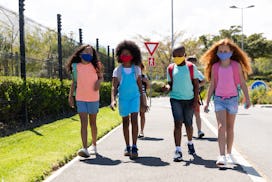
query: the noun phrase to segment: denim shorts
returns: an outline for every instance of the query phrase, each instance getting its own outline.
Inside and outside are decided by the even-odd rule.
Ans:
[[[187,126],[192,126],[192,120],[194,111],[193,108],[193,99],[191,100],[179,100],[171,98],[170,101],[172,110],[172,114],[174,119],[174,122],[182,122]]]
[[[214,96],[214,100],[215,112],[222,111],[226,111],[230,114],[237,114],[238,110],[238,96],[236,96],[229,98],[223,98],[218,96]]]
[[[80,101],[76,101],[77,108],[77,112],[80,113],[96,114],[98,113],[99,107],[99,101],[91,102]]]

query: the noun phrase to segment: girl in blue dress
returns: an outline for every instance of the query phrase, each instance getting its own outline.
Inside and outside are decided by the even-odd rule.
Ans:
[[[130,41],[123,41],[117,46],[116,50],[116,54],[118,61],[120,64],[113,72],[112,87],[111,102],[111,106],[113,109],[116,105],[116,97],[118,92],[118,104],[119,112],[122,117],[123,125],[123,132],[126,145],[124,155],[133,158],[137,158],[138,156],[137,140],[138,130],[138,115],[140,107],[147,109],[146,105],[143,101],[142,87],[141,72],[140,66],[142,61],[141,53],[139,48],[134,42]],[[131,122],[132,128],[132,146],[130,145],[129,132],[129,126]]]

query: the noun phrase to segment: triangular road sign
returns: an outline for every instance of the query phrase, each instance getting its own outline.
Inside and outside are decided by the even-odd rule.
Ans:
[[[150,55],[152,56],[156,50],[159,44],[159,42],[145,42],[145,45]]]

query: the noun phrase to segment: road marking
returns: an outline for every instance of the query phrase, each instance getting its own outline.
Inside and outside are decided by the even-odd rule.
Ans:
[[[80,160],[81,157],[77,156],[76,157],[66,164],[60,168],[56,171],[52,173],[53,174],[49,176],[49,177],[44,180],[44,182],[51,182],[60,175],[68,168],[76,162]],[[109,132],[104,136],[97,141],[97,144],[99,144],[106,139],[112,134],[119,129],[122,125],[121,124]],[[91,147],[90,145],[89,149]]]
[[[232,150],[233,152],[233,156],[234,154],[235,158],[237,161],[253,182],[264,182],[266,181],[253,167],[238,151],[237,151],[234,146]],[[217,130],[210,122],[206,117],[202,116],[201,117],[201,118],[205,123],[208,128],[217,136]]]

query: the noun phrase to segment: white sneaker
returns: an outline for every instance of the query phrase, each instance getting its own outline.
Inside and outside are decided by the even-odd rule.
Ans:
[[[96,155],[97,153],[97,147],[94,145],[93,144],[90,148],[90,154],[92,155]]]
[[[77,153],[79,156],[86,158],[90,157],[90,155],[87,149],[85,148],[80,149]]]
[[[227,153],[226,158],[228,164],[233,164],[231,165],[237,164],[237,162],[233,155],[232,154],[228,154]]]
[[[223,155],[222,155],[218,157],[216,164],[218,166],[223,166],[227,164],[227,161],[225,156]]]

